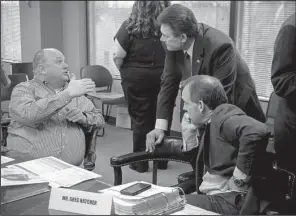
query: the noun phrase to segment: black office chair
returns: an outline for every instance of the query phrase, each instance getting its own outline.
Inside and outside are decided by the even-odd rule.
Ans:
[[[97,140],[98,128],[95,126],[90,126],[92,127],[85,129],[84,127],[83,129],[85,136],[85,142],[86,146],[84,160],[84,169],[91,171],[94,169],[95,169],[96,153]]]
[[[112,86],[113,82],[113,79],[111,74],[108,69],[100,65],[89,65],[81,68],[80,74],[81,78],[90,78],[95,82],[96,88],[100,88],[101,89],[96,91],[99,92],[105,92],[107,97],[108,93],[112,94],[111,93]],[[122,96],[115,97],[109,98],[111,97],[102,98],[100,99],[102,103],[102,105],[101,109],[106,122],[110,119],[109,118],[111,111],[112,105],[126,104],[126,101],[123,94]],[[105,132],[105,130],[103,127],[103,132],[101,136],[103,136]],[[94,102],[92,97],[88,97],[93,101]],[[106,111],[105,109],[106,106]]]
[[[156,150],[152,153],[144,152],[140,152],[130,153],[118,156],[114,156],[110,158],[110,164],[112,168],[113,166],[114,172],[114,185],[118,185],[122,184],[122,167],[129,165],[133,163],[144,161],[153,161],[153,165],[152,182],[153,184],[157,184],[157,179],[158,161],[171,161],[183,163],[191,165],[191,158],[185,156],[185,155],[178,152],[166,152],[158,149],[162,148],[161,146],[169,145],[170,146],[176,146],[174,145],[180,146],[180,143],[182,143],[182,138],[180,137],[166,136],[161,145],[156,146]],[[184,174],[179,175],[178,180],[178,184],[173,186],[181,187],[187,195],[196,191],[195,182],[195,172],[193,171],[185,174],[187,175],[185,177]]]
[[[12,74],[25,74],[27,75],[29,80],[33,79],[34,75],[33,70],[33,63],[31,62],[22,62],[18,63],[11,63],[11,68]]]

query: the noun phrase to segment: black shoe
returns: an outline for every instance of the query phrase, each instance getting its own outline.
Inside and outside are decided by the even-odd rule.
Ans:
[[[158,169],[162,170],[166,170],[168,166],[168,161],[158,161]]]
[[[149,167],[148,163],[144,163],[140,162],[142,163],[134,163],[129,165],[129,168],[140,173],[143,173],[148,171]]]

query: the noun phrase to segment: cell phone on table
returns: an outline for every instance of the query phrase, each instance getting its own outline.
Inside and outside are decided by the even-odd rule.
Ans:
[[[136,183],[128,187],[121,190],[120,193],[124,195],[134,196],[143,192],[151,188],[151,184],[143,183]]]

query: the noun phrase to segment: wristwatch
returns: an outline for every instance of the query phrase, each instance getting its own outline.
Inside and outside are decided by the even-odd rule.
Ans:
[[[238,187],[242,187],[246,185],[246,182],[244,180],[236,178],[234,178],[234,184]]]

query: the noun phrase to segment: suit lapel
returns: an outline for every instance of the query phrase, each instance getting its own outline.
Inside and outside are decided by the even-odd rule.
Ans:
[[[203,63],[204,55],[204,44],[203,37],[204,31],[203,26],[202,24],[199,33],[195,38],[195,41],[193,49],[192,64],[192,76],[196,75],[200,75],[201,74],[201,70],[200,72]]]

